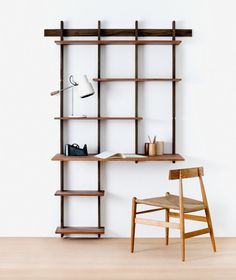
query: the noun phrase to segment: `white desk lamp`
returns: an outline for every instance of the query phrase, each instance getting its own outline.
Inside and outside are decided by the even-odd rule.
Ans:
[[[86,98],[93,95],[95,92],[95,91],[92,85],[89,81],[86,75],[81,76],[80,82],[78,83],[74,81],[73,76],[74,75],[70,75],[69,80],[69,81],[71,85],[63,89],[52,92],[51,91],[51,96],[53,96],[65,91],[65,90],[72,89],[72,116],[74,116],[74,95],[73,88],[79,86],[79,92],[80,98]]]

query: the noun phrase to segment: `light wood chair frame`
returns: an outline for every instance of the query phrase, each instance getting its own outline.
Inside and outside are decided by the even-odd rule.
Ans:
[[[181,247],[182,261],[185,261],[185,239],[204,234],[209,233],[210,235],[213,251],[216,252],[216,246],[213,229],[207,198],[203,181],[202,177],[204,174],[203,167],[196,167],[194,168],[180,169],[174,170],[170,170],[169,175],[169,180],[179,180],[179,212],[174,212],[169,208],[163,208],[163,207],[141,211],[137,211],[137,204],[143,204],[138,202],[136,197],[133,197],[132,204],[131,236],[131,253],[135,252],[134,251],[135,231],[136,224],[140,224],[156,226],[165,227],[165,242],[167,246],[169,242],[169,228],[180,230]],[[192,178],[197,176],[199,179],[200,186],[202,198],[202,201],[204,205],[205,216],[196,215],[188,214],[184,213],[184,207],[183,184],[183,179],[188,178]],[[185,220],[190,220],[203,222],[207,223],[208,227],[198,230],[189,232],[185,232]],[[150,219],[138,218],[137,219],[136,215],[159,211],[163,210],[165,211],[165,221],[159,221]],[[170,222],[171,217],[175,218],[179,218],[179,223]],[[170,195],[167,192],[166,195]]]

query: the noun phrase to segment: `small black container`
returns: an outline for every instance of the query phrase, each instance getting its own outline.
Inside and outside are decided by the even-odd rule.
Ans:
[[[65,147],[65,155],[68,156],[88,156],[87,147],[86,143],[83,148],[80,148],[78,144],[75,143],[71,145],[70,144],[66,144]]]

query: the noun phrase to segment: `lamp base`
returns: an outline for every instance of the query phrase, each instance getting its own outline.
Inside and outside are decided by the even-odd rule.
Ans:
[[[75,117],[76,119],[76,117],[81,118],[87,118],[87,115],[78,115],[70,114],[69,117],[71,118]]]

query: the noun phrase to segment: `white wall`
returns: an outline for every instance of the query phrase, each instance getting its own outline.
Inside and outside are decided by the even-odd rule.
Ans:
[[[102,184],[107,194],[102,200],[102,222],[106,228],[106,236],[120,237],[129,236],[131,196],[144,197],[162,195],[165,191],[177,192],[177,183],[167,181],[168,170],[172,168],[196,166],[205,166],[205,180],[216,236],[236,236],[235,216],[236,206],[234,199],[236,194],[235,179],[236,134],[235,125],[236,118],[235,71],[236,66],[235,45],[235,23],[234,19],[235,1],[169,1],[152,0],[148,1],[110,1],[106,0],[94,1],[55,1],[32,1],[28,0],[14,1],[1,1],[0,18],[1,29],[0,60],[1,94],[0,110],[1,142],[0,236],[54,236],[55,227],[59,224],[59,199],[53,196],[59,185],[59,164],[49,160],[59,150],[58,135],[58,123],[52,119],[58,114],[58,98],[49,96],[50,91],[59,88],[59,48],[53,42],[55,38],[43,38],[44,28],[59,28],[59,20],[64,20],[66,28],[96,28],[97,20],[101,19],[103,28],[133,28],[135,19],[139,20],[140,28],[169,28],[173,19],[177,20],[177,28],[193,28],[193,38],[183,38],[183,43],[177,49],[177,74],[184,80],[177,86],[177,151],[185,156],[186,161],[182,163],[122,163],[108,163],[103,166]],[[140,127],[140,151],[148,134],[155,135],[169,143],[171,139],[170,124],[170,85],[164,83],[156,84],[148,83],[140,86],[140,114],[145,118]],[[133,115],[133,83],[102,85],[102,111],[104,115]],[[106,46],[102,52],[102,75],[107,76],[132,76],[134,73],[132,57],[134,48],[130,46]],[[153,76],[170,74],[170,48],[159,46],[140,46],[140,75]],[[102,147],[127,152],[133,150],[133,122],[111,122],[103,125]],[[76,76],[85,72],[91,78],[96,77],[96,46],[84,47],[69,47],[66,79],[71,72]],[[96,223],[96,198],[72,198],[67,211],[67,221],[72,225],[92,225]],[[96,186],[96,163],[69,163],[68,167],[71,177],[66,179],[69,186],[85,188]],[[90,152],[96,151],[96,123],[72,123],[68,127],[68,142],[88,143]],[[79,113],[91,116],[96,113],[96,96],[86,100],[79,100]],[[141,226],[136,233],[140,236],[163,236],[163,230]],[[196,186],[186,185],[186,194],[199,196]],[[196,225],[190,224],[189,228],[193,229]]]

